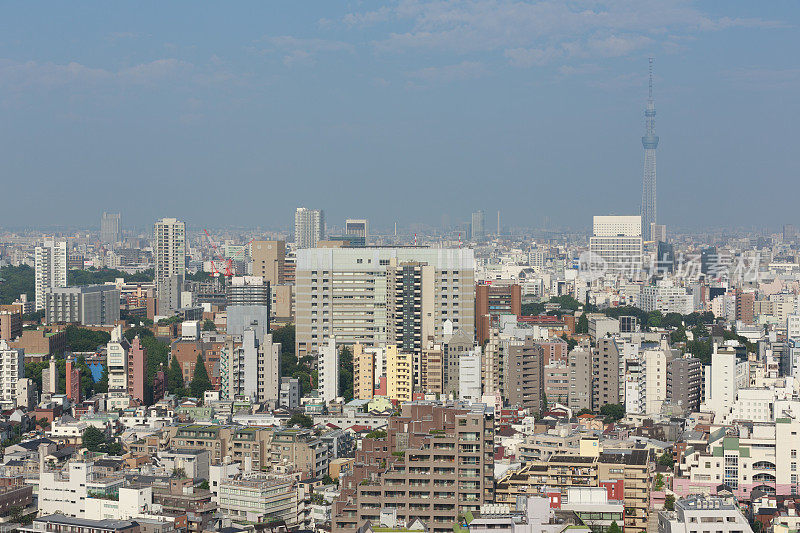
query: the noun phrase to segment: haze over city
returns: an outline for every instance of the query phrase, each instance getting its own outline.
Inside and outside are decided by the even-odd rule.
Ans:
[[[692,231],[714,228],[778,229],[794,209],[799,174],[793,139],[799,117],[798,6],[791,2],[514,2],[477,0],[468,2],[305,3],[285,5],[246,1],[233,4],[156,3],[5,4],[0,19],[0,100],[4,196],[14,198],[0,213],[0,226],[41,225],[91,226],[104,208],[123,211],[127,224],[144,227],[168,211],[195,226],[257,226],[288,230],[294,205],[319,205],[336,221],[356,213],[371,219],[376,229],[421,222],[439,227],[442,213],[454,222],[466,222],[471,210],[502,211],[503,223],[517,227],[555,227],[589,231],[592,211],[635,214],[639,205],[648,57],[654,57],[659,137],[659,212],[662,222]],[[25,219],[35,201],[37,218]]]
[[[800,533],[800,184],[796,143],[800,104],[800,3],[656,0],[353,0],[345,2],[25,2],[0,6],[0,533]]]

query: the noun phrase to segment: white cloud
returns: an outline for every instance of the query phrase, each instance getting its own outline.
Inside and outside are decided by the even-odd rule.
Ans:
[[[402,29],[376,39],[372,44],[379,53],[421,52],[426,51],[470,55],[479,53],[500,52],[513,66],[528,67],[576,58],[624,56],[661,43],[674,50],[674,40],[701,33],[737,27],[767,28],[781,26],[780,22],[751,18],[716,17],[706,14],[688,0],[579,0],[568,2],[561,0],[526,1],[516,0],[401,0],[391,8],[348,14],[343,21],[348,27],[360,27],[388,19],[401,25]]]
[[[512,66],[521,67],[541,66],[550,63],[555,59],[563,56],[563,52],[552,48],[541,49],[517,48],[505,50],[504,55]]]
[[[339,41],[314,38],[300,38],[288,35],[280,36],[265,37],[257,42],[266,43],[269,47],[265,49],[256,49],[259,54],[280,54],[284,64],[288,66],[303,65],[313,65],[319,55],[323,54],[343,52],[350,53],[355,52],[355,47],[351,44]]]
[[[457,64],[426,68],[415,71],[409,73],[409,78],[416,80],[425,84],[441,84],[478,78],[484,75],[487,71],[486,67],[482,63],[470,61],[464,61]]]
[[[773,90],[796,89],[800,87],[800,69],[795,68],[779,69],[757,68],[742,68],[722,72],[723,77],[731,84],[743,89],[754,90],[760,90],[769,89]]]

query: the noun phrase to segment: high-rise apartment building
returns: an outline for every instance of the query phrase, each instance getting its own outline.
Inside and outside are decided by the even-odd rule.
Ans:
[[[79,403],[81,400],[80,377],[80,370],[74,363],[73,358],[67,357],[65,364],[65,378],[66,384],[65,388],[66,396],[74,403]]]
[[[389,345],[385,347],[386,361],[387,398],[395,400],[403,402],[412,400],[413,396],[413,362],[414,358],[412,353],[402,351],[395,345]]]
[[[56,394],[58,391],[58,382],[59,374],[56,365],[55,357],[51,357],[49,361],[48,367],[42,370],[42,394]]]
[[[345,233],[344,237],[349,241],[350,246],[361,247],[368,245],[368,221],[365,219],[347,219],[345,223]]]
[[[606,404],[621,404],[620,391],[620,356],[616,341],[612,338],[605,338],[597,339],[597,345],[594,355],[594,375],[592,408],[596,413]]]
[[[100,241],[104,244],[114,244],[120,241],[120,223],[121,215],[118,213],[113,213],[103,212],[101,219],[100,234]]]
[[[601,268],[594,263],[599,260],[606,275],[621,275],[638,273],[642,265],[643,254],[642,225],[640,216],[595,216],[593,223],[593,235],[590,239],[590,252],[593,264],[592,268]]]
[[[397,340],[389,337],[390,331],[405,333],[407,328],[397,329],[397,320],[410,320],[409,332],[419,333],[420,342],[424,342],[423,325],[428,333],[432,322],[432,335],[437,342],[441,342],[444,322],[451,321],[453,329],[467,331],[472,336],[474,329],[474,303],[475,295],[473,250],[467,249],[398,248],[330,248],[299,250],[296,277],[296,315],[297,355],[315,353],[334,334],[338,343],[348,345],[359,342],[367,347],[374,347],[393,343]],[[391,292],[395,302],[400,302],[402,312],[402,298],[412,298],[402,281],[403,270],[400,266],[407,263],[419,263],[407,271],[410,278],[408,287],[419,285],[422,292],[419,297],[412,295],[419,303],[432,301],[433,306],[425,305],[426,313],[417,320],[411,315],[399,317],[394,309],[394,326],[390,325],[389,305]],[[401,283],[393,285],[387,282],[387,274],[390,268],[396,269],[394,279]],[[434,273],[432,282],[426,267],[430,267]]]
[[[683,409],[687,414],[699,411],[701,401],[702,379],[702,365],[699,360],[687,354],[682,357],[676,357],[667,363],[667,383],[666,398],[668,402]]]
[[[471,218],[470,232],[471,234],[471,240],[475,242],[482,242],[486,240],[485,225],[485,219],[483,210],[479,210],[472,213]]]
[[[127,375],[128,377],[128,356],[131,345],[122,334],[122,330],[121,326],[116,326],[111,333],[111,338],[106,347],[107,354],[106,359],[108,378],[108,409],[127,408],[129,403]]]
[[[297,249],[315,248],[318,242],[325,239],[325,220],[324,211],[301,207],[296,209],[294,230],[295,232],[295,245]]]
[[[387,323],[387,342],[397,345],[400,350],[417,354],[421,352],[424,340],[433,336],[434,318],[435,268],[431,265],[412,261],[398,264],[396,259],[390,259],[386,274],[387,299],[386,303]]]
[[[375,383],[375,354],[365,349],[360,343],[356,343],[353,347],[353,383],[354,381],[353,393],[355,399],[372,399],[374,395]]]
[[[132,340],[128,356],[126,378],[129,396],[141,404],[145,401],[145,383],[147,359],[146,349],[142,344],[138,335]]]
[[[185,274],[186,250],[186,230],[185,223],[173,218],[163,218],[155,223],[153,249],[156,293],[158,300],[158,310],[160,315],[167,315],[176,309],[180,308],[180,294]]]
[[[0,340],[0,405],[4,410],[16,408],[18,400],[21,404],[26,401],[26,398],[17,398],[17,387],[18,381],[24,378],[25,369],[24,364],[24,354],[22,350],[17,350],[11,349],[5,340]]]
[[[583,345],[575,348],[568,354],[568,365],[570,372],[569,394],[568,403],[569,407],[577,411],[584,409],[591,410],[593,405],[594,379],[594,373],[593,355],[591,347],[587,345]]]
[[[35,297],[36,303],[35,307],[37,311],[45,309],[45,294],[47,289],[65,287],[67,286],[67,249],[66,242],[50,240],[35,248]]]
[[[542,412],[545,396],[544,383],[545,379],[544,368],[544,349],[531,337],[527,337],[523,340],[516,340],[509,343],[507,357],[504,370],[504,396],[508,401],[509,405],[522,407],[532,413],[537,414]]]
[[[256,326],[245,326],[243,330],[235,335],[228,335],[225,345],[220,350],[220,384],[221,396],[226,399],[233,399],[239,395],[260,403],[271,402],[277,405],[281,396],[280,360],[281,344],[273,342],[272,334],[266,334]]]
[[[326,344],[318,349],[318,372],[319,390],[325,403],[333,401],[339,396],[340,370],[339,364],[340,360],[339,352],[335,337],[329,337]]]
[[[252,263],[252,276],[259,276],[266,282],[273,286],[279,285],[284,283],[284,268],[286,257],[286,250],[285,241],[279,240],[256,240],[251,243],[250,248],[251,250],[250,255]]]
[[[495,285],[481,283],[476,286],[475,316],[477,335],[477,341],[480,346],[489,339],[489,330],[493,322],[496,322],[499,316],[508,314],[517,316],[521,315],[521,287],[517,284]]]
[[[401,415],[389,418],[386,439],[365,439],[356,454],[352,472],[341,477],[342,496],[333,504],[332,533],[356,532],[368,520],[375,524],[380,523],[381,511],[390,503],[398,521],[408,524],[419,518],[430,533],[449,533],[460,515],[478,510],[483,504],[494,501],[494,419],[492,411],[481,406],[469,408],[459,404],[443,406],[412,402],[401,405]]]

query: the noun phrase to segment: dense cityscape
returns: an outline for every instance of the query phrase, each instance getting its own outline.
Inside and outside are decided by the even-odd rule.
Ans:
[[[387,216],[376,219],[354,190],[351,200],[275,193],[262,198],[264,223],[247,226],[233,213],[192,207],[191,188],[217,198],[260,193],[237,188],[233,173],[210,186],[176,179],[151,196],[173,197],[175,207],[150,218],[147,204],[118,195],[115,203],[92,200],[91,225],[67,212],[89,210],[64,203],[62,212],[24,205],[30,217],[0,217],[0,531],[36,533],[622,533],[799,533],[800,525],[800,233],[795,226],[796,210],[776,210],[781,224],[762,223],[759,212],[741,213],[741,226],[703,229],[670,226],[680,202],[659,200],[658,63],[648,55],[635,57],[637,100],[624,103],[641,117],[641,130],[627,133],[639,152],[639,174],[624,181],[625,211],[598,199],[548,220],[546,192],[531,199],[531,212],[499,206],[496,196],[514,195],[514,185],[491,179],[471,199],[440,198],[441,209],[397,218],[394,184],[369,183],[382,194]],[[351,45],[309,39],[311,53],[285,52],[284,66],[314,65],[329,53],[357,54]],[[505,50],[506,59],[540,66],[571,53],[564,43],[558,51]],[[343,17],[347,27],[377,23],[390,16],[387,7]],[[3,79],[34,69],[10,69],[0,55],[0,110],[15,108],[4,96]],[[0,196],[8,213],[27,201],[7,187]],[[719,18],[713,31],[756,23],[755,19]],[[433,12],[458,19],[464,6],[449,4]],[[120,70],[114,83],[135,84],[132,73]],[[419,7],[400,2],[400,19]],[[772,195],[794,197],[798,191],[772,188]],[[757,177],[738,193],[755,195]],[[292,40],[283,36],[269,42],[279,48]],[[275,224],[275,212],[295,214]],[[603,59],[630,54],[604,51]],[[336,24],[320,17],[321,29]],[[69,63],[70,77],[82,68]]]

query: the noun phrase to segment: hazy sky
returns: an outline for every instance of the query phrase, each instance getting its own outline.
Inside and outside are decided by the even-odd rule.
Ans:
[[[45,224],[98,224],[102,210],[120,210],[124,223],[145,225],[162,216],[178,216],[193,225],[289,226],[295,206],[324,208],[330,223],[341,224],[344,217],[368,217],[375,226],[419,221],[438,225],[444,212],[454,221],[467,220],[470,210],[485,209],[490,229],[500,208],[504,223],[539,227],[546,216],[554,224],[588,228],[593,214],[638,214],[641,195],[643,112],[647,90],[647,56],[656,57],[659,222],[686,227],[776,227],[785,222],[800,224],[798,142],[800,116],[799,5],[795,2],[582,1],[326,2],[5,2],[0,9],[0,225]]]

